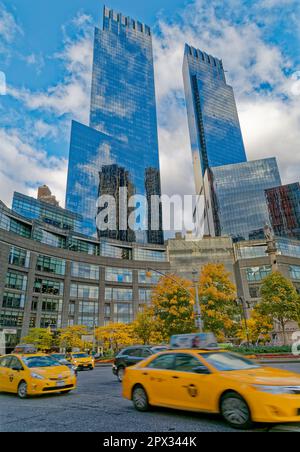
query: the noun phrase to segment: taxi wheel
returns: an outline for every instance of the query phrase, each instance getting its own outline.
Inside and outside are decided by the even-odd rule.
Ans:
[[[226,394],[222,397],[220,407],[222,416],[230,426],[236,429],[245,430],[250,429],[253,425],[251,417],[251,413],[249,408],[245,400],[238,394],[234,392],[231,392]]]
[[[138,385],[133,389],[132,398],[133,403],[136,410],[143,412],[148,411],[150,407],[147,394],[143,387]]]
[[[27,383],[24,381],[23,381],[19,384],[18,389],[18,394],[19,398],[24,399],[27,397]]]
[[[124,377],[125,369],[122,365],[121,367],[119,367],[117,371],[117,375],[119,382],[122,382]]]

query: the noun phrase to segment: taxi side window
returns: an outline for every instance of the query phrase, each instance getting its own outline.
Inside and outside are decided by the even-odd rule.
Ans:
[[[162,355],[156,358],[152,361],[149,363],[147,367],[155,369],[174,369],[174,361],[175,355],[173,354],[165,354],[167,355]]]
[[[19,370],[23,370],[23,367],[21,363],[16,357],[12,357],[11,362],[10,360],[9,367],[10,369]]]
[[[8,357],[4,357],[0,359],[0,367],[9,368],[10,366],[9,367],[12,357],[10,356],[6,356]]]
[[[145,358],[151,356],[152,354],[152,352],[148,349],[142,349],[141,352],[140,356]]]
[[[196,358],[191,355],[187,354],[180,354],[176,355],[175,365],[175,369],[176,371],[189,372],[194,372],[196,368],[203,367],[204,367],[202,363]]]

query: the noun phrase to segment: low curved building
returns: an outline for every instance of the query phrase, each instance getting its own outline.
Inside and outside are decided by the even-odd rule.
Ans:
[[[169,266],[166,246],[154,245],[144,245],[87,237],[70,230],[61,229],[39,220],[29,220],[9,209],[0,201],[0,329],[5,335],[8,348],[12,348],[19,339],[28,333],[30,328],[39,327],[50,327],[54,329],[71,325],[87,325],[91,330],[95,326],[104,325],[110,322],[131,322],[142,307],[150,301],[152,286],[158,282],[161,273],[168,272]]]

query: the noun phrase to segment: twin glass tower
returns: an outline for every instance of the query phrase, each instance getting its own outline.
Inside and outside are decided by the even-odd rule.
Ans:
[[[96,232],[97,198],[102,195],[114,196],[118,207],[120,188],[127,189],[128,197],[135,195],[143,195],[148,200],[154,195],[161,196],[161,190],[155,93],[153,58],[151,29],[147,26],[104,7],[103,29],[95,29],[90,118],[89,127],[73,121],[72,126],[66,201],[66,208],[82,215],[84,219],[82,233],[94,236]],[[162,228],[162,212],[160,207],[154,214],[150,208],[145,213],[149,225],[148,230],[138,227],[138,222],[142,220],[138,218],[136,230],[119,228],[121,219],[117,213],[117,228],[97,232],[101,236],[124,241],[154,244],[163,244],[164,240]],[[151,223],[157,223],[157,230],[151,230]],[[158,218],[152,218],[156,214]]]
[[[142,195],[149,201],[153,195],[161,196],[161,190],[152,43],[151,29],[144,24],[104,7],[103,29],[95,28],[91,102],[89,127],[74,121],[72,125],[66,201],[66,208],[84,217],[82,233],[92,236],[96,234],[96,217],[103,208],[96,205],[100,195],[113,196],[118,206],[120,200],[120,189],[127,189],[127,196]],[[206,233],[212,236],[229,235],[235,240],[246,240],[260,237],[269,218],[265,194],[265,190],[282,185],[275,158],[247,162],[233,89],[227,84],[222,61],[186,44],[184,54],[183,75],[194,170],[196,193],[205,195],[205,213]],[[161,204],[156,211],[148,207],[144,213],[147,218],[148,230],[138,226],[139,218],[135,229],[120,228],[121,219],[119,211],[115,229],[98,230],[98,236],[131,242],[150,244],[160,244],[164,243]],[[153,222],[158,226],[155,231],[150,229]],[[127,207],[127,215],[133,210]]]

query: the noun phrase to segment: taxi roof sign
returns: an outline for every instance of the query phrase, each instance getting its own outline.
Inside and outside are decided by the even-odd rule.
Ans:
[[[15,354],[26,354],[30,355],[31,354],[35,354],[37,353],[37,349],[34,345],[30,344],[21,344],[16,346],[13,352]]]
[[[196,333],[192,334],[188,334],[172,335],[170,342],[171,348],[190,349],[201,349],[218,348],[218,344],[214,333]]]

